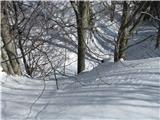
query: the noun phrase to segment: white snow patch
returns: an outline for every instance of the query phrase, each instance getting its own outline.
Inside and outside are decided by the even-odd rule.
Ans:
[[[55,81],[46,81],[46,86],[44,90],[44,81],[40,80],[35,80],[24,77],[17,77],[9,76],[1,72],[0,74],[3,84],[1,84],[2,90],[1,106],[2,110],[2,120],[25,120],[28,116],[28,120],[94,120],[156,120],[160,119],[159,113],[160,109],[160,100],[159,102],[160,95],[159,90],[160,92],[160,66],[158,66],[160,58],[153,58],[149,59],[130,61],[124,61],[123,64],[121,62],[115,63],[110,63],[106,62],[93,69],[92,71],[86,72],[72,78],[66,79],[59,81],[60,90],[57,91],[56,88]],[[42,90],[43,94],[41,96]]]
[[[125,60],[122,58],[120,58],[120,61],[123,62]]]

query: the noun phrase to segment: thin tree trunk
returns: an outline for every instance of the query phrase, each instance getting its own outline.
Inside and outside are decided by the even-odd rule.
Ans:
[[[155,48],[160,48],[160,24],[159,22],[159,26],[157,35]]]
[[[119,61],[120,58],[125,58],[125,56],[126,56],[124,51],[122,50],[127,46],[128,40],[128,33],[129,35],[127,28],[126,26],[125,28],[125,26],[128,21],[128,17],[129,13],[128,9],[128,5],[126,1],[124,1],[123,6],[123,11],[122,20],[120,28],[118,32],[118,35],[115,47],[114,60],[115,62]]]
[[[111,6],[110,10],[111,8],[110,13],[110,21],[113,22],[115,15],[115,10],[116,6],[115,5],[115,1],[111,1]]]
[[[20,38],[22,37],[20,37],[19,36],[18,44],[19,42],[19,47],[22,57],[22,58],[24,65],[26,73],[30,76],[32,76],[32,72],[28,64],[25,56],[25,51],[24,53],[22,42]],[[19,35],[20,36],[20,33]]]
[[[75,11],[77,23],[77,27],[78,43],[78,58],[77,69],[77,73],[79,73],[85,69],[85,59],[86,43],[89,33],[88,31],[89,23],[89,16],[90,18],[89,14],[90,8],[89,3],[90,5],[89,1],[79,1],[78,3],[77,10],[75,7],[75,3],[74,5],[72,1],[71,5],[72,3]]]

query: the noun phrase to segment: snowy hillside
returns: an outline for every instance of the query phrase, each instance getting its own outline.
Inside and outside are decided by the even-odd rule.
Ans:
[[[148,23],[142,23],[142,24],[138,26],[136,30],[130,37],[128,43],[128,49],[126,49],[127,57],[127,58],[125,59],[130,60],[146,59],[149,58],[160,57],[160,49],[155,49],[155,48],[157,29]],[[112,60],[114,56],[114,40],[118,33],[118,28],[119,28],[118,24],[114,24],[112,25],[104,28],[102,27],[99,32],[103,35],[101,37],[96,34],[95,35],[93,38],[95,40],[88,45],[92,51],[90,54],[99,60],[108,58],[108,55]],[[72,74],[77,70],[77,66],[76,68],[77,63],[76,58],[77,60],[77,55],[71,52],[69,54],[69,59],[67,60],[67,64],[69,64],[66,68],[67,73]],[[95,60],[91,57],[91,59],[86,59],[86,70],[90,70],[96,66],[99,61]],[[110,24],[111,24],[110,21],[109,21],[106,26]],[[87,55],[89,58],[88,54]]]
[[[141,60],[125,61],[116,63],[106,62],[99,65],[99,66],[88,72],[84,72],[77,76],[73,78],[64,79],[59,81],[60,90],[56,91],[55,83],[54,80],[45,81],[41,80],[32,80],[28,78],[22,77],[16,77],[8,76],[4,73],[0,73],[1,78],[1,100],[2,116],[1,120],[159,120],[160,118],[160,58],[153,58]]]

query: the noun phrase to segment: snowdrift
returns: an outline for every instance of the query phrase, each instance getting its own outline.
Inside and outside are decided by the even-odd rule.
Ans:
[[[59,80],[59,84],[60,90],[56,90],[55,84],[55,80],[37,80],[31,79],[24,77],[13,76],[9,76],[4,73],[0,72],[1,86],[1,120],[159,120],[160,118],[160,58],[156,57],[158,58],[153,58],[140,60],[128,61],[124,61],[116,63],[106,62],[99,65],[99,66],[88,72],[84,72],[77,76],[63,80]]]

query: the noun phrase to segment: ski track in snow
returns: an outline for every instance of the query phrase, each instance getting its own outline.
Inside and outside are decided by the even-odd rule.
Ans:
[[[2,120],[68,120],[136,120],[159,120],[160,118],[160,58],[154,58],[150,59],[138,60],[131,61],[127,61],[116,63],[103,63],[89,72],[85,72],[75,77],[75,80],[71,79],[60,80],[60,90],[56,91],[55,82],[53,81],[46,81],[46,88],[42,96],[38,100],[32,107],[31,113],[28,115],[30,108],[33,103],[41,93],[43,86],[43,81],[39,80],[30,80],[29,78],[21,77],[15,77],[7,76],[3,73],[1,73],[1,94],[2,102],[1,106],[2,110]]]

